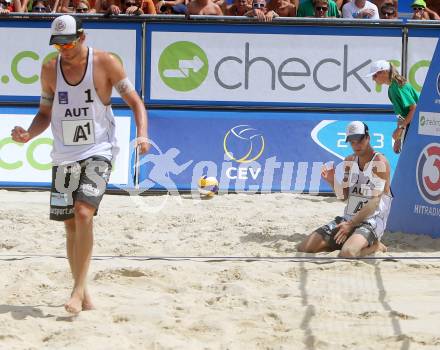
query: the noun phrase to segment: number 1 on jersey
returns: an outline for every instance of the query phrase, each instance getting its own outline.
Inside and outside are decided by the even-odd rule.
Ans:
[[[86,95],[87,95],[87,99],[84,101],[87,103],[93,103],[94,101],[91,97],[91,90],[89,89],[85,91]]]

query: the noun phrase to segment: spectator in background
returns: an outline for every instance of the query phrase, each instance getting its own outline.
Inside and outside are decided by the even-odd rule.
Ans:
[[[77,4],[75,9],[75,13],[92,13],[96,10],[93,9],[93,12],[92,11],[91,7],[90,9],[90,5],[88,1],[89,0],[80,0],[78,4]]]
[[[328,17],[327,12],[328,14],[328,0],[316,0],[314,3],[315,16],[313,17],[318,18],[326,18]]]
[[[342,13],[344,18],[365,19],[380,19],[378,9],[376,5],[366,0],[353,0],[345,4],[342,9]]]
[[[244,15],[250,17],[255,17],[261,22],[269,22],[273,20],[273,18],[279,17],[277,13],[272,10],[269,10],[267,7],[266,0],[253,0],[252,3],[252,10],[251,10]]]
[[[315,17],[315,7],[314,5],[317,0],[302,0],[304,1],[300,2],[299,7],[297,11],[297,16],[300,17]],[[337,3],[333,0],[328,0],[328,4],[327,17],[335,17],[339,18],[340,16]]]
[[[383,19],[396,19],[398,18],[397,13],[397,11],[393,3],[384,3],[380,9],[380,18]]]
[[[396,14],[398,11],[398,0],[370,0],[372,3],[376,5],[379,10],[380,8],[386,4],[392,4],[396,10]]]
[[[164,14],[171,12],[168,8],[179,5],[184,5],[186,10],[187,2],[186,0],[173,0],[169,1],[159,0],[154,0],[153,2],[155,7],[156,13],[159,14],[165,13]],[[181,6],[176,8],[180,10]],[[162,9],[163,11],[160,10]]]
[[[413,11],[413,14],[412,19],[417,20],[440,20],[440,16],[435,12],[427,8],[426,4],[424,0],[415,0],[412,4],[411,6]]]
[[[167,1],[162,1],[163,5],[159,8],[160,14],[171,14],[182,15],[186,14],[187,10],[187,6],[183,4],[172,5],[168,4],[171,2]]]
[[[141,7],[142,7],[142,3],[138,0],[123,0],[122,6],[122,10],[123,14],[130,15],[140,15],[144,13]]]
[[[156,14],[156,10],[154,4],[152,0],[136,0],[136,6],[127,6],[126,3],[128,1],[128,4],[132,5],[132,0],[96,0],[96,4],[95,7],[97,12],[110,14],[117,15],[122,13],[132,15],[140,14],[144,13],[149,14]]]
[[[438,0],[425,0],[426,4],[426,7],[432,11],[440,15],[440,1]]]
[[[214,15],[221,16],[224,14],[223,13],[219,5],[218,5],[211,0],[193,0],[188,4],[187,9],[187,15]]]
[[[20,12],[21,7],[19,1],[14,1],[14,3],[13,4],[11,0],[0,0],[0,15],[3,15],[8,14],[11,12]],[[17,8],[17,4],[18,6],[18,11]]]
[[[251,10],[252,8],[251,4],[249,0],[234,0],[234,3],[227,8],[226,14],[229,16],[244,16],[247,12]]]
[[[32,8],[32,13],[46,13],[51,12],[47,2],[44,0],[35,0],[37,1],[33,1]]]
[[[284,0],[270,0],[268,4],[266,5],[268,10],[268,11],[272,11],[278,14],[278,16],[283,17],[295,17],[296,15],[296,9],[294,5],[288,1]]]
[[[89,11],[85,13],[95,13],[97,12],[95,6],[95,0],[87,0],[87,4],[83,5],[80,6],[81,1],[82,0],[59,0],[60,4],[58,8],[58,12],[65,13],[83,13],[84,10],[76,11],[79,5],[81,9],[87,6],[89,10]]]

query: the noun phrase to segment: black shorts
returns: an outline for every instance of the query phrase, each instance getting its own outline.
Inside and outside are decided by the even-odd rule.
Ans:
[[[98,156],[94,156],[87,159],[65,165],[55,166],[52,169],[52,183],[50,199],[50,219],[57,221],[64,221],[74,217],[74,204],[76,200],[82,201],[92,206],[96,209],[95,216],[106,189],[112,167],[110,161],[104,157]]]
[[[336,226],[342,222],[346,221],[343,217],[337,216],[336,218],[327,224],[322,226],[314,231],[321,235],[328,244],[331,250],[341,250],[343,245],[336,243],[334,237],[338,231],[338,229]],[[376,235],[374,233],[374,228],[368,223],[364,222],[354,228],[347,237],[348,238],[354,233],[362,235],[367,241],[369,247],[377,241]]]

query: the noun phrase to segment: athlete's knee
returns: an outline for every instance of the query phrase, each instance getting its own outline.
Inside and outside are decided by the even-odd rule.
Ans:
[[[75,221],[80,221],[84,222],[91,221],[93,218],[94,214],[96,210],[94,207],[86,203],[77,201],[75,204],[75,211],[74,209],[75,215]]]
[[[360,249],[356,248],[357,247],[349,246],[347,247],[343,246],[339,254],[339,257],[346,258],[355,258],[360,256]]]
[[[323,248],[323,240],[320,235],[315,232],[314,232],[296,246],[297,251],[303,253],[315,253],[320,252]]]

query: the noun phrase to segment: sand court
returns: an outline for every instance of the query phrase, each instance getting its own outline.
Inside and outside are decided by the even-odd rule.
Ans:
[[[314,229],[342,212],[344,204],[331,197],[290,194],[240,195],[222,195],[208,201],[194,200],[188,197],[148,196],[135,201],[127,196],[105,196],[95,221],[95,244],[89,276],[89,288],[98,309],[71,316],[62,307],[71,286],[70,273],[65,255],[65,236],[63,224],[48,221],[49,192],[19,192],[1,191],[0,221],[2,232],[0,251],[0,349],[327,349],[438,349],[440,345],[438,326],[440,322],[440,239],[402,234],[385,234],[384,242],[389,248],[389,252],[375,254],[376,258],[352,261],[336,259],[337,252],[310,255],[296,253],[295,245]],[[146,257],[163,257],[151,261]],[[246,260],[232,257],[255,258]]]

